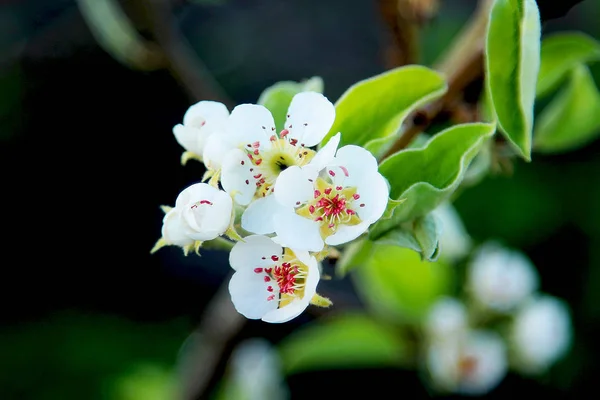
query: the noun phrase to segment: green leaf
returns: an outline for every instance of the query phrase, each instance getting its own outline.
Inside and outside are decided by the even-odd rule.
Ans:
[[[541,61],[536,90],[538,98],[548,94],[558,86],[568,74],[571,69],[577,65],[582,63],[586,63],[600,59],[600,43],[588,35],[581,32],[562,32],[549,35],[542,40],[541,49]]]
[[[364,238],[362,239],[354,240],[344,247],[342,255],[335,265],[336,273],[337,277],[343,277],[351,270],[366,264],[371,255],[373,242]]]
[[[423,260],[435,261],[439,253],[439,240],[441,232],[441,227],[437,218],[432,214],[428,214],[424,216],[417,218],[390,231],[378,239],[376,243],[383,244],[392,245],[409,248],[419,253]]]
[[[588,144],[600,134],[600,95],[588,67],[580,64],[573,69],[571,73],[569,84],[559,92],[539,115],[534,134],[534,150],[543,153],[555,153],[573,150]]]
[[[357,269],[351,274],[358,293],[365,302],[377,315],[395,322],[412,323],[419,323],[422,319],[433,302],[440,296],[450,293],[453,283],[452,268],[440,260],[433,262],[423,260],[418,253],[408,248],[376,243],[368,263],[363,268]]]
[[[381,153],[396,137],[403,121],[411,111],[444,94],[447,89],[447,85],[442,75],[435,71],[423,66],[411,65],[397,68],[361,81],[348,88],[335,104],[336,112],[336,119],[331,129],[320,145],[326,144],[330,137],[341,131],[341,139],[340,146],[351,144],[363,146],[374,139],[378,139],[384,141],[376,146],[371,144],[369,149]]]
[[[402,223],[427,214],[450,196],[460,184],[471,161],[479,151],[483,145],[495,132],[495,125],[486,123],[470,123],[453,126],[437,134],[430,139],[424,147],[415,149],[406,149],[391,156],[381,163],[379,170],[388,180],[390,184],[390,197],[394,200],[406,200],[395,209],[392,218],[378,221],[370,230],[369,235],[370,239],[375,240],[390,230]]]
[[[536,85],[540,62],[540,22],[539,13],[535,0],[495,0],[490,13],[486,41],[485,61],[487,82],[492,103],[501,131],[523,159],[531,161],[531,142],[534,112],[534,105]]]
[[[279,349],[285,372],[289,375],[309,370],[319,370],[376,367],[394,367],[403,366],[406,358],[406,346],[401,335],[391,327],[375,320],[366,315],[356,314],[342,314],[327,319],[323,319],[303,327],[295,331],[280,342]]]
[[[288,81],[280,81],[269,87],[264,90],[259,97],[257,103],[266,107],[273,115],[276,126],[278,130],[282,130],[286,119],[287,111],[293,97],[298,93],[305,91],[313,91],[323,93],[323,82],[322,78],[316,76],[302,82]]]

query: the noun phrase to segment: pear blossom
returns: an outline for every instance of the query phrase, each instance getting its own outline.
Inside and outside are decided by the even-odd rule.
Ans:
[[[289,247],[312,251],[321,251],[325,245],[337,245],[351,241],[366,231],[370,225],[377,221],[385,211],[389,196],[389,186],[386,179],[379,173],[377,160],[370,152],[359,146],[347,145],[337,150],[333,159],[329,162],[310,164],[302,167],[294,166],[288,168],[280,174],[275,185],[275,197],[282,206],[276,212],[274,223],[277,242]]]
[[[550,366],[566,353],[572,341],[572,329],[569,308],[563,300],[549,295],[541,295],[529,301],[518,310],[513,322],[511,336],[511,342],[516,360],[516,367],[525,373],[535,373],[542,372]]]
[[[496,387],[507,374],[508,366],[506,346],[499,335],[494,332],[485,330],[471,330],[461,335],[443,340],[435,340],[429,343],[426,353],[426,365],[431,382],[437,390],[475,396],[487,393]]]
[[[202,159],[203,152],[208,139],[213,134],[222,131],[229,114],[227,107],[223,103],[212,101],[201,101],[188,108],[183,118],[183,124],[178,124],[174,126],[172,130],[176,140],[186,151],[182,156],[182,163],[184,164],[190,158]]]
[[[231,266],[235,271],[229,283],[229,289],[233,305],[239,313],[250,319],[261,319],[266,322],[277,323],[286,322],[298,316],[307,308],[316,292],[316,288],[320,278],[320,272],[317,260],[306,251],[284,248],[267,236],[259,235],[250,235],[235,244],[230,253],[229,261]]]
[[[524,301],[538,288],[539,280],[537,273],[532,263],[525,255],[518,251],[505,248],[496,243],[485,243],[478,251],[469,266],[467,282],[467,287],[474,299],[487,308],[500,312],[508,312]]]
[[[225,192],[205,183],[197,183],[187,187],[177,195],[174,207],[165,214],[161,231],[162,235],[162,245],[173,245],[185,248],[193,245],[199,241],[211,240],[225,233],[230,225],[232,218],[233,203],[231,197]]]
[[[301,92],[294,96],[289,107],[284,129],[277,133],[273,117],[269,110],[263,106],[254,104],[240,104],[233,109],[228,119],[222,135],[212,135],[207,142],[203,154],[204,161],[208,168],[220,171],[222,186],[234,199],[239,204],[243,206],[250,204],[254,200],[266,197],[272,193],[275,182],[280,172],[291,166],[302,166],[307,164],[315,157],[316,151],[310,148],[318,144],[329,131],[335,118],[335,109],[332,103],[322,94],[315,92]]]
[[[464,332],[468,329],[468,314],[465,305],[458,299],[446,296],[441,296],[430,308],[425,321],[425,331],[430,338],[439,339],[453,337]]]

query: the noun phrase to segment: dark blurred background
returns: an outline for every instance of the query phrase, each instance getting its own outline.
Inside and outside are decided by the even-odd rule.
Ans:
[[[146,365],[154,372],[140,374],[155,383],[172,369],[182,342],[193,331],[205,307],[229,272],[226,256],[215,251],[186,257],[177,248],[166,248],[151,256],[149,251],[160,235],[162,212],[158,205],[172,204],[180,190],[202,177],[202,164],[192,161],[182,168],[179,159],[182,150],[170,131],[191,104],[201,99],[222,100],[230,106],[256,100],[264,88],[280,80],[301,80],[315,75],[324,78],[325,94],[334,102],[349,85],[387,69],[392,35],[375,0],[286,1],[244,0],[121,2],[142,37],[162,45],[168,60],[148,53],[140,65],[123,63],[101,46],[79,8],[81,2],[70,0],[3,0],[0,4],[0,157],[2,176],[2,303],[0,337],[0,399],[134,399],[123,395],[123,376],[135,376]],[[455,203],[474,239],[500,238],[527,253],[541,272],[542,290],[565,299],[572,308],[576,337],[572,352],[544,382],[511,375],[488,397],[499,398],[517,394],[580,399],[595,386],[599,371],[600,286],[600,141],[561,156],[534,155],[532,164],[517,162],[512,176],[492,176],[461,194]],[[424,398],[429,396],[414,372],[390,369],[362,371],[303,373],[287,379],[294,399],[350,395],[367,386],[372,394],[393,393],[397,397]],[[431,64],[473,12],[476,1],[441,0],[439,13],[421,30],[419,63]],[[578,30],[600,39],[600,3],[596,0],[564,2],[538,1],[544,19],[543,32]],[[247,322],[234,340],[260,335],[275,343],[297,327],[315,318],[309,311],[286,325],[271,325],[255,321]],[[334,300],[335,307],[362,307],[348,279],[321,282],[321,292]],[[590,66],[598,83],[599,66]]]

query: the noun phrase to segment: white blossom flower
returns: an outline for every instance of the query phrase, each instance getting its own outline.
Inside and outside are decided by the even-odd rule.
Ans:
[[[230,383],[235,387],[232,394],[241,400],[281,400],[288,399],[290,394],[285,382],[281,361],[276,350],[271,343],[261,338],[251,338],[240,343],[233,351],[228,365],[229,369]]]
[[[229,261],[231,266],[235,271],[229,283],[229,290],[233,304],[237,311],[249,319],[261,319],[266,322],[277,323],[289,321],[303,312],[307,307],[316,293],[316,288],[320,278],[319,266],[315,258],[306,251],[285,248],[274,242],[268,237],[260,235],[251,235],[236,243],[230,253]]]
[[[446,296],[442,296],[430,308],[425,321],[425,330],[428,335],[435,339],[443,339],[453,337],[466,331],[468,327],[468,317],[465,305],[458,299]]]
[[[225,192],[204,183],[198,183],[187,187],[177,196],[175,207],[168,211],[163,219],[162,236],[165,245],[174,245],[182,247],[192,245],[197,241],[212,240],[226,232],[231,222],[233,205],[231,197]]]
[[[486,243],[480,248],[469,266],[467,285],[468,290],[479,303],[495,311],[506,312],[511,310],[524,301],[538,288],[539,280],[535,267],[525,255],[518,251],[504,248],[496,243]]]
[[[308,164],[315,155],[315,151],[309,148],[318,144],[329,131],[335,118],[335,109],[332,103],[322,94],[315,92],[301,92],[294,96],[289,107],[285,128],[280,133],[276,132],[273,117],[269,110],[260,105],[250,104],[242,104],[235,107],[228,119],[223,135],[214,135],[209,138],[203,153],[203,159],[208,168],[221,171],[221,182],[225,190],[230,193],[236,202],[241,205],[247,205],[253,200],[265,197],[273,192],[273,186],[280,172],[291,166],[300,166]]]
[[[516,366],[524,372],[531,373],[542,372],[564,355],[570,346],[572,338],[572,332],[570,314],[568,307],[565,302],[558,298],[547,295],[542,295],[529,301],[518,310],[512,325],[511,342],[516,360]]]
[[[354,145],[347,145],[337,150],[334,159],[321,167],[321,163],[309,164],[303,167],[291,166],[281,173],[275,185],[275,197],[282,206],[275,215],[274,222],[277,242],[285,246],[312,251],[321,251],[325,244],[337,245],[351,241],[366,231],[370,225],[379,219],[385,210],[389,195],[389,187],[387,181],[378,171],[377,161],[369,151]]]
[[[472,241],[465,228],[459,214],[453,206],[449,203],[443,203],[433,210],[433,215],[437,217],[441,224],[441,234],[439,240],[440,252],[440,256],[449,260],[454,261],[460,260],[468,254],[472,245]]]
[[[201,160],[207,140],[212,134],[217,133],[217,135],[224,129],[225,123],[229,115],[229,111],[225,105],[221,103],[213,101],[201,101],[188,108],[183,118],[183,124],[178,124],[173,127],[173,133],[177,141],[186,151],[182,157],[182,164],[186,162],[188,158],[195,158]]]
[[[471,330],[458,337],[454,337],[449,340],[435,340],[429,343],[426,354],[426,364],[432,384],[440,391],[454,392],[465,395],[482,395],[489,392],[497,386],[507,374],[508,366],[506,346],[499,335],[492,331],[480,330]]]

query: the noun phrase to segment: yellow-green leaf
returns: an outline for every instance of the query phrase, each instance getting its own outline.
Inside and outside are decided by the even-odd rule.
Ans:
[[[573,32],[564,32],[554,33],[543,38],[541,45],[541,61],[536,90],[538,97],[545,96],[558,86],[574,67],[581,63],[586,63],[600,59],[600,43],[593,38],[584,33],[575,31]]]
[[[572,70],[569,82],[546,107],[540,114],[535,127],[534,138],[534,150],[542,153],[553,153],[564,152],[580,148],[598,137],[600,133],[600,94],[587,66],[580,64]]]
[[[375,139],[384,142],[367,146],[371,150],[375,150],[382,153],[399,133],[401,125],[408,113],[420,106],[444,94],[447,89],[447,85],[441,74],[427,67],[415,65],[410,65],[397,68],[358,82],[347,89],[335,104],[336,112],[336,119],[328,134],[320,145],[324,145],[336,132],[341,132],[341,139],[340,146],[351,144],[363,146]]]
[[[485,68],[489,93],[500,130],[522,158],[529,162],[531,158],[531,144],[536,86],[540,63],[540,21],[539,12],[535,0],[495,0],[490,13],[485,46]]]

